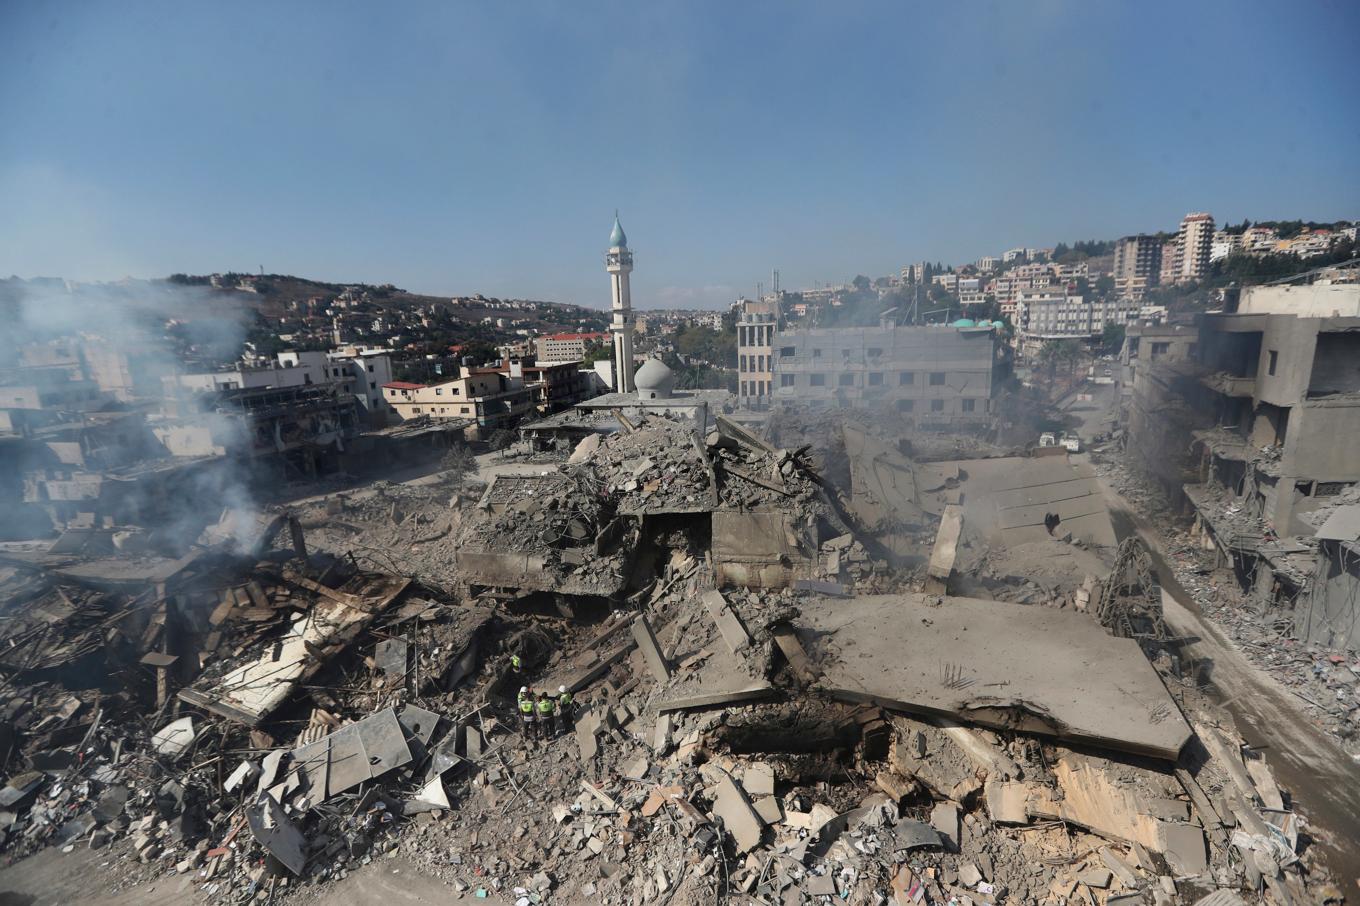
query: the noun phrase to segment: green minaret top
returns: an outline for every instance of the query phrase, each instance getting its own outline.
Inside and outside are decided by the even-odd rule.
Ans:
[[[626,236],[619,220],[617,210],[609,242],[611,248],[627,248],[627,243]]]

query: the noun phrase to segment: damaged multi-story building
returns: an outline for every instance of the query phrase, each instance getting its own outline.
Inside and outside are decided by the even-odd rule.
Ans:
[[[771,348],[773,401],[815,407],[879,408],[893,412],[918,426],[944,428],[986,424],[993,415],[993,402],[1010,371],[1010,352],[991,323],[978,325],[968,319],[956,325],[907,326],[898,324],[890,310],[872,327],[806,328],[776,332]]]
[[[1318,534],[1319,526],[1350,505],[1360,476],[1360,320],[1360,283],[1251,286],[1232,296],[1223,310],[1202,314],[1193,330],[1183,325],[1131,330],[1123,353],[1132,385],[1126,434],[1129,449],[1167,489],[1180,494],[1195,516],[1195,536],[1237,570],[1245,586],[1254,588],[1263,604],[1281,603],[1290,610],[1301,638],[1341,646],[1356,644],[1360,613],[1353,602],[1360,584],[1339,553],[1359,538],[1336,533],[1351,523],[1339,518],[1326,538]],[[1349,598],[1338,598],[1337,586],[1346,585]]]

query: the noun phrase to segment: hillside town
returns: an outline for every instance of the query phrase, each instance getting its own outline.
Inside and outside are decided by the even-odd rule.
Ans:
[[[721,311],[657,311],[633,307],[634,250],[617,215],[602,256],[609,310],[236,274],[110,285],[4,280],[6,366],[0,372],[0,708],[2,880],[20,890],[78,882],[114,903],[369,901],[394,895],[515,903],[1207,904],[1343,902],[1360,871],[1360,345],[1360,270],[1353,225],[1225,225],[1193,212],[1172,232],[1004,251],[967,264],[910,264],[897,274],[795,292],[772,283]]]

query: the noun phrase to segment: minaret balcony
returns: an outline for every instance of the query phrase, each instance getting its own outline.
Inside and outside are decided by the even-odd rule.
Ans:
[[[606,253],[606,263],[607,267],[631,267],[633,263],[633,257],[630,251],[625,249],[617,251],[610,251]]]

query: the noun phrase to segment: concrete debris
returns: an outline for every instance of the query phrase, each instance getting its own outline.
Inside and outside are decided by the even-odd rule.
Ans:
[[[830,417],[813,432],[789,413],[666,415],[668,407],[624,407],[568,428],[569,445],[481,457],[476,482],[378,482],[223,520],[197,549],[163,557],[135,526],[73,527],[38,552],[0,550],[7,619],[0,629],[0,752],[8,752],[0,798],[0,850],[17,859],[48,845],[100,849],[101,870],[127,889],[171,875],[206,904],[315,902],[353,873],[413,869],[447,883],[451,897],[512,902],[697,903],[1134,903],[1208,902],[1322,902],[1333,888],[1320,834],[1266,752],[1245,746],[1164,632],[1126,631],[1136,620],[1099,620],[1110,598],[1152,592],[1110,572],[1117,557],[1095,470],[1066,456],[1025,457],[976,437],[892,435],[893,427]]]

